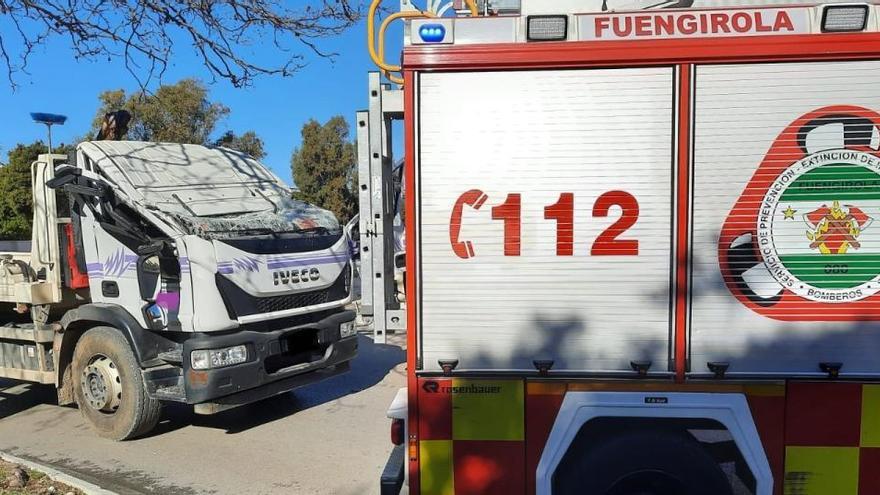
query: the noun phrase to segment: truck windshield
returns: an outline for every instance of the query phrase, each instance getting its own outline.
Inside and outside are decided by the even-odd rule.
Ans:
[[[301,233],[306,234],[335,234],[341,232],[340,224],[333,213],[310,204],[292,199],[283,199],[275,203],[277,208],[263,211],[212,216],[200,216],[179,214],[175,215],[191,234],[210,239],[221,239],[238,238],[249,235],[273,235]]]

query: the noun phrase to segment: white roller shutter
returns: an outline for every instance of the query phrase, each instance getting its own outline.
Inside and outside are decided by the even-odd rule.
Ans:
[[[672,198],[674,78],[672,68],[456,73],[424,73],[419,76],[417,94],[418,266],[415,270],[420,290],[420,345],[425,370],[437,370],[437,359],[460,359],[459,369],[533,369],[533,359],[554,359],[554,370],[614,371],[629,370],[631,360],[653,360],[653,371],[667,371],[670,329],[670,267]],[[557,255],[557,220],[545,218],[545,208],[558,202],[568,192],[573,200],[573,255]],[[491,213],[512,194],[519,194],[521,217],[519,255],[505,256],[505,223]],[[450,228],[456,201],[469,190],[480,190],[472,197],[481,207],[463,206],[458,241],[470,241],[474,256],[465,245],[458,256],[453,249]],[[597,239],[623,216],[634,221],[617,239],[630,242],[604,247]],[[508,244],[509,255],[518,248]]]
[[[880,159],[875,162],[880,136],[871,119],[880,109],[880,61],[699,66],[696,71],[693,222],[693,280],[691,362],[693,372],[706,372],[707,361],[729,361],[731,373],[819,373],[818,362],[844,362],[842,373],[869,374],[880,372],[880,362],[875,355],[880,343],[877,307],[865,307],[869,293],[880,288],[871,278],[880,268],[875,255],[880,249],[880,223],[870,225],[865,217],[880,218],[880,188],[874,181],[880,178]],[[822,205],[832,208],[838,199],[843,213],[851,215],[849,226],[858,226],[859,248],[850,247],[847,254],[825,253],[810,241],[815,232],[808,219],[824,217]],[[736,277],[741,289],[731,289],[724,279],[719,252],[742,253],[763,252],[767,253]],[[727,225],[742,231],[735,239],[721,236],[722,227],[736,204],[749,205],[763,215],[763,227],[745,213]],[[817,111],[825,116],[819,127],[804,121],[790,132],[791,145],[773,147],[778,136],[799,118]],[[842,297],[861,301],[862,305],[841,313]],[[867,181],[865,188],[846,182],[847,176]],[[822,297],[838,301],[822,306],[809,301]],[[751,181],[768,181],[764,187],[754,187],[743,197]],[[835,152],[848,149],[862,149],[848,157]],[[786,172],[763,172],[775,166],[783,167]],[[733,296],[746,294],[745,303]],[[780,195],[768,195],[776,187]],[[832,106],[840,109],[820,110]]]

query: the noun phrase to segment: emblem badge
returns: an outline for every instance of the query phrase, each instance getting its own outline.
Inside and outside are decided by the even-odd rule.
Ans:
[[[826,107],[802,116],[780,134],[734,206],[722,229],[719,246],[719,262],[727,287],[742,303],[759,314],[779,320],[802,321],[880,319],[880,225],[873,225],[880,212],[880,115],[863,107]]]

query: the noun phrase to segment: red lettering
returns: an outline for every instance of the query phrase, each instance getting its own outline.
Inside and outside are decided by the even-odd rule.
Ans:
[[[597,17],[595,20],[595,34],[596,38],[601,38],[604,32],[609,26],[609,21],[610,21],[608,17]]]
[[[493,220],[502,220],[504,223],[504,256],[520,256],[521,250],[521,194],[510,193],[507,197],[504,203],[492,208],[491,212]]]
[[[779,11],[777,14],[776,19],[774,26],[774,31],[780,31],[784,29],[787,31],[794,31],[793,23],[787,12],[783,11]]]
[[[696,18],[692,15],[681,15],[677,20],[677,26],[678,30],[681,34],[690,35],[696,33],[698,28],[696,24],[697,22]]]
[[[714,13],[710,15],[711,25],[711,33],[719,33],[721,32],[726,33],[730,33],[729,22],[729,16],[725,13]]]
[[[645,15],[639,14],[618,14],[594,18],[595,38],[667,37],[722,34],[745,34],[779,32],[792,32],[797,31],[790,12],[781,9],[761,10],[752,9],[748,11],[669,13]]]
[[[465,259],[472,258],[475,254],[472,242],[468,240],[459,240],[464,205],[471,206],[474,210],[479,210],[488,198],[484,192],[478,189],[472,189],[462,194],[457,200],[453,207],[450,219],[450,227],[449,229],[450,241],[453,252],[460,258]]]
[[[636,36],[650,36],[654,33],[651,32],[651,18],[644,16],[640,16],[636,18]]]
[[[674,34],[674,19],[672,15],[660,16],[658,15],[654,17],[655,23],[655,34],[660,35],[664,33],[670,36]]]
[[[738,12],[733,15],[731,19],[734,30],[740,33],[745,33],[749,32],[752,28],[753,22],[751,17],[748,13]]]
[[[758,32],[769,32],[774,30],[772,26],[767,25],[763,23],[763,18],[761,12],[757,12],[755,15],[755,30]]]
[[[621,17],[615,17],[613,20],[613,30],[616,36],[621,37],[627,37],[631,34],[632,30],[632,18],[628,16],[623,16]],[[623,26],[621,28],[621,22],[623,22]]]
[[[545,211],[544,215],[545,219],[557,221],[557,231],[556,252],[558,256],[572,256],[574,252],[573,248],[574,240],[574,197],[572,193],[562,193],[557,203],[553,205],[545,207]]]
[[[598,197],[593,205],[592,216],[596,218],[612,216],[611,209],[620,208],[620,216],[595,239],[589,253],[593,256],[637,256],[639,252],[639,241],[635,239],[618,239],[637,223],[640,213],[639,204],[635,197],[626,191],[614,190],[605,193]],[[504,256],[521,256],[522,214],[522,199],[520,193],[509,193],[503,203],[491,208],[491,219],[503,221]],[[556,256],[574,256],[574,193],[567,192],[560,194],[558,201],[554,204],[544,207],[544,219],[556,221]],[[453,206],[449,226],[449,238],[453,253],[461,259],[469,259],[475,256],[474,246],[472,242],[460,237],[464,209],[480,210],[489,197],[480,189],[472,189],[460,195]]]
[[[637,221],[639,216],[639,205],[635,197],[625,191],[611,191],[600,196],[595,203],[593,210],[593,217],[608,217],[611,206],[619,206],[622,212],[620,218],[603,232],[594,242],[591,252],[593,256],[623,255],[630,256],[637,256],[639,252],[639,240],[622,240],[616,239],[634,225]]]

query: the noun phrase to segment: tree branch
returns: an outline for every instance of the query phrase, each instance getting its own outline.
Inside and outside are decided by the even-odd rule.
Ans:
[[[267,75],[290,76],[303,68],[308,54],[331,59],[337,54],[322,49],[318,40],[340,34],[362,18],[363,12],[358,0],[307,0],[295,2],[299,7],[289,7],[283,2],[265,0],[0,0],[0,65],[5,66],[10,85],[14,88],[16,73],[26,73],[28,61],[35,48],[44,45],[50,38],[61,38],[67,41],[76,59],[121,59],[126,69],[143,89],[155,82],[160,82],[171,58],[180,47],[181,39],[187,39],[213,78],[225,79],[237,87],[250,85],[256,77]],[[254,48],[264,44],[280,56],[266,62],[253,56]],[[11,55],[18,52],[17,60]]]

